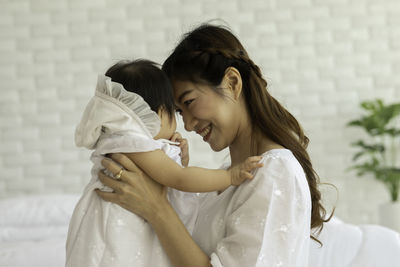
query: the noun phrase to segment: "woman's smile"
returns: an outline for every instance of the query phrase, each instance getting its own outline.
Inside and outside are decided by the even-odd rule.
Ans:
[[[203,141],[207,142],[210,137],[212,130],[212,126],[211,124],[207,126],[198,131],[196,131],[197,133],[203,137]]]

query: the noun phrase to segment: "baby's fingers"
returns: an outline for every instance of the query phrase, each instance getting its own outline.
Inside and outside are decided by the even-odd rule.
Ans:
[[[188,142],[186,138],[185,140],[184,138],[180,140],[180,144],[179,147],[183,148],[188,146]]]
[[[263,166],[263,163],[260,163],[260,162],[262,158],[261,156],[255,156],[247,158],[244,165],[244,169],[248,171],[252,170],[256,168],[259,168]]]
[[[175,132],[171,138],[170,141],[175,142],[180,142],[182,139],[182,137],[180,133],[179,132]]]
[[[254,176],[251,172],[243,170],[241,170],[240,175],[242,179],[250,179],[254,178]]]

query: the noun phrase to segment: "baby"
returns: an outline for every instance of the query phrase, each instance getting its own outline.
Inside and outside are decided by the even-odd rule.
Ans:
[[[168,198],[189,231],[193,228],[198,204],[197,195],[184,192],[207,192],[223,190],[231,185],[238,185],[253,177],[250,171],[263,165],[259,163],[261,157],[251,157],[241,164],[227,170],[213,170],[195,167],[188,167],[188,155],[187,142],[176,132],[175,107],[172,88],[166,76],[153,62],[147,60],[120,62],[111,67],[105,74],[99,76],[95,95],[87,105],[81,121],[76,130],[75,141],[77,145],[95,150],[90,158],[93,162],[92,177],[75,209],[71,219],[66,247],[67,251],[66,266],[170,266],[169,261],[162,249],[156,236],[149,225],[141,218],[112,203],[103,201],[95,194],[94,189],[107,190],[98,179],[97,174],[102,169],[101,161],[107,153],[124,153],[154,180],[170,188],[168,192]]]

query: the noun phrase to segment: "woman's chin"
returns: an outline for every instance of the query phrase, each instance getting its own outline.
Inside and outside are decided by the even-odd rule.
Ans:
[[[218,132],[214,132],[213,129],[212,129],[209,135],[209,136],[206,137],[204,141],[204,138],[203,141],[207,142],[212,150],[216,152],[217,152],[221,151],[227,147],[226,143],[223,139],[219,138],[220,136],[216,134]]]
[[[223,150],[223,149],[218,148],[214,148],[210,146],[213,151],[215,152],[219,152]]]
[[[219,144],[217,144],[215,143],[210,140],[209,143],[208,141],[210,147],[213,151],[217,152],[221,151],[227,147]]]

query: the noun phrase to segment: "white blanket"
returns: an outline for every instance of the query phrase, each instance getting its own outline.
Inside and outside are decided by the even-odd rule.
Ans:
[[[39,229],[56,226],[62,226],[66,229],[74,207],[79,198],[79,195],[50,195],[44,196],[19,197],[0,200],[0,208],[7,216],[0,216],[0,234],[2,238],[0,244],[0,267],[60,267],[65,266],[65,249],[66,231],[43,232]],[[376,225],[354,225],[344,223],[335,218],[325,226],[319,238],[324,244],[322,248],[315,242],[311,242],[309,254],[309,267],[398,267],[400,262],[400,245],[399,234],[389,229]],[[29,229],[26,235],[17,234],[18,230],[12,233],[8,230],[10,226],[17,228]]]
[[[396,267],[400,267],[400,237],[399,233],[384,227],[377,225],[360,225],[346,224],[334,217],[330,222],[326,223],[318,239],[323,243],[322,248],[317,242],[312,242],[310,248],[309,267]]]
[[[18,197],[0,200],[0,210],[2,210],[2,215],[0,218],[0,267],[60,267],[65,265],[65,242],[68,228],[68,224],[74,207],[79,198],[79,195],[35,195],[33,196]]]

